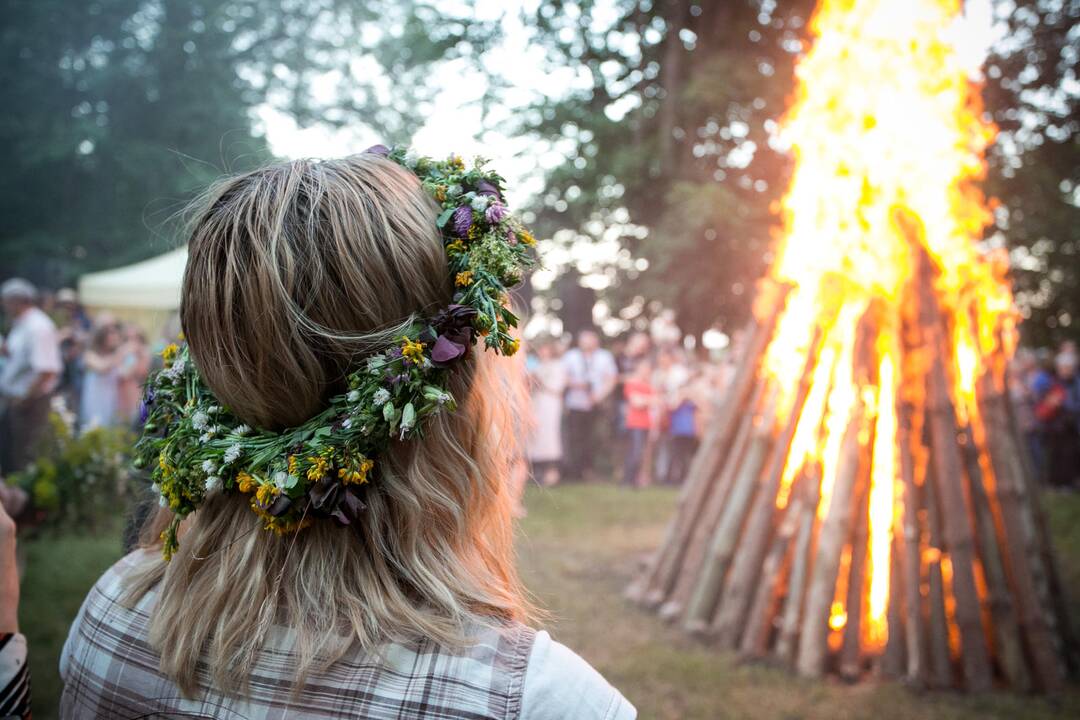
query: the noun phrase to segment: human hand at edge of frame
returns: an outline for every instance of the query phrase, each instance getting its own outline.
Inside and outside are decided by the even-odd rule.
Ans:
[[[16,525],[1,502],[0,505],[0,633],[18,633],[19,581],[16,554]]]

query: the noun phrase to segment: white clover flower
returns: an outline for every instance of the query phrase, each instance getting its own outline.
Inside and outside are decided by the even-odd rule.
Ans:
[[[251,432],[251,428],[246,424],[242,424],[234,429],[233,433],[237,435],[245,435]]]
[[[409,149],[406,153],[403,159],[404,164],[411,169],[415,168],[419,161],[419,154],[413,150]]]
[[[351,403],[356,403],[360,399],[361,393],[357,390],[351,390],[347,395],[347,401]]]
[[[230,464],[240,457],[242,450],[241,446],[236,442],[225,451],[223,458],[224,465]]]
[[[207,444],[213,437],[212,431],[207,431],[200,436],[199,440],[201,444]]]
[[[472,209],[478,212],[484,212],[492,200],[491,196],[484,194],[480,195],[475,195],[470,202]]]
[[[278,469],[272,476],[272,481],[278,489],[285,489],[289,480],[289,476],[287,472]]]
[[[217,405],[212,405],[206,410],[210,414],[216,414],[221,412],[222,408]]]
[[[221,489],[222,485],[222,479],[219,477],[211,475],[206,478],[205,483],[205,490],[207,494]]]
[[[447,190],[448,196],[459,196],[462,194],[463,190],[462,186],[459,184],[454,184],[449,186]]]
[[[352,419],[350,418],[346,418],[342,423],[342,427],[346,429],[348,429],[352,427]]]
[[[196,430],[205,431],[209,425],[209,418],[206,412],[200,411],[195,412],[191,420],[192,425]]]
[[[213,475],[216,471],[216,466],[212,460],[207,459],[203,461],[202,466],[202,470],[208,475]]]
[[[375,407],[381,407],[389,401],[391,396],[388,390],[384,388],[379,388],[374,394],[372,398],[372,402]]]

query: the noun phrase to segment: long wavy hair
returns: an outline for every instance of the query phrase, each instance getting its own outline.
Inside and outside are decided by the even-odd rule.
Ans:
[[[450,388],[459,401],[458,411],[430,417],[421,440],[395,444],[379,463],[380,472],[366,496],[367,507],[359,523],[343,529],[325,521],[283,538],[262,530],[260,521],[238,494],[216,493],[181,525],[180,549],[168,564],[149,551],[129,578],[124,602],[132,605],[153,589],[156,597],[149,628],[150,642],[161,655],[161,669],[189,694],[197,687],[197,660],[205,661],[215,684],[225,691],[243,693],[255,659],[273,625],[283,625],[295,631],[298,689],[312,670],[329,665],[356,645],[371,651],[387,641],[427,638],[446,646],[461,646],[477,623],[497,626],[533,616],[514,565],[510,465],[518,453],[514,414],[525,398],[519,366],[477,348],[455,368]],[[436,223],[437,208],[412,174],[387,159],[368,154],[334,161],[293,161],[230,178],[212,187],[194,207],[181,305],[182,326],[197,366],[214,395],[247,423],[267,429],[296,425],[319,411],[330,395],[341,391],[347,371],[368,353],[392,343],[411,317],[433,311],[451,302],[452,285]],[[171,514],[163,509],[144,527],[143,546],[154,549]]]

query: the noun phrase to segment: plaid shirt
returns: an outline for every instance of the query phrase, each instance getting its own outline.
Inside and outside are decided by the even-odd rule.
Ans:
[[[132,562],[130,555],[107,572],[90,591],[74,623],[61,660],[61,674],[65,683],[60,712],[62,718],[219,718],[227,720],[253,720],[287,718],[456,719],[513,719],[519,717],[524,679],[535,632],[519,624],[505,630],[483,629],[476,633],[477,644],[454,653],[422,639],[411,645],[388,644],[378,658],[357,650],[321,672],[312,674],[296,698],[291,697],[295,663],[292,632],[285,628],[273,629],[251,672],[248,697],[239,700],[214,690],[205,665],[200,662],[198,670],[199,689],[193,698],[184,698],[175,684],[159,671],[159,656],[147,642],[149,618],[156,594],[153,590],[131,610],[119,604],[123,575]]]

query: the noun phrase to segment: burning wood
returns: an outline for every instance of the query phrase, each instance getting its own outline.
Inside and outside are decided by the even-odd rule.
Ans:
[[[1004,393],[1007,363],[1014,345],[1015,317],[1004,265],[976,248],[990,212],[972,182],[980,177],[992,131],[980,118],[979,100],[947,36],[958,9],[957,0],[824,0],[811,23],[816,45],[799,64],[797,98],[783,126],[797,163],[783,207],[784,233],[770,278],[761,285],[739,373],[689,472],[680,505],[650,566],[628,594],[688,630],[753,658],[772,656],[810,677],[833,670],[851,679],[873,671],[933,686],[986,690],[996,683],[1020,689],[1057,690],[1070,657],[1068,627],[1030,471]]]

